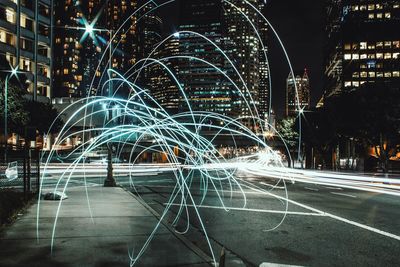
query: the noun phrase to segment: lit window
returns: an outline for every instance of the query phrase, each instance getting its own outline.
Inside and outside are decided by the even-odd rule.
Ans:
[[[393,47],[396,48],[400,48],[400,41],[393,41]]]
[[[354,60],[358,60],[359,58],[359,54],[353,54],[352,57]]]
[[[7,22],[11,22],[9,23],[15,24],[16,20],[16,15],[14,10],[10,9],[6,9],[6,18]]]
[[[391,48],[391,41],[385,41],[384,44],[385,48]]]
[[[376,44],[376,48],[382,48],[383,46],[383,42],[377,42]]]
[[[398,59],[400,57],[400,53],[398,51],[397,53],[393,53],[392,57],[394,58],[392,59]]]
[[[359,78],[359,72],[354,72],[352,75],[353,78]]]
[[[375,18],[375,14],[374,13],[370,13],[368,16],[369,19],[374,19]]]
[[[360,83],[356,81],[351,84],[355,87],[359,87]]]
[[[393,8],[394,8],[397,9],[395,8],[400,8],[400,4],[393,4]]]
[[[375,5],[371,4],[368,5],[368,10],[374,10],[375,9]]]
[[[360,73],[360,77],[365,78],[367,77],[367,72],[364,71]]]
[[[64,69],[63,72],[64,75],[68,75],[69,74],[69,70],[68,69]]]
[[[365,64],[360,64],[360,68],[362,69],[366,69],[367,67],[367,65]]]
[[[352,86],[352,82],[350,81],[345,81],[344,86],[347,87],[351,87]]]
[[[350,60],[351,58],[351,54],[345,54],[344,57],[345,60]]]
[[[345,44],[344,47],[345,50],[350,50],[351,48],[351,44]]]
[[[388,12],[386,13],[385,14],[385,18],[390,19],[391,18],[391,14],[392,13]]]
[[[375,72],[369,72],[368,75],[369,77],[374,78],[375,78]]]
[[[361,54],[360,57],[360,59],[366,59],[367,58],[367,54]]]
[[[359,10],[359,6],[357,5],[353,6],[352,7],[352,11],[358,11]]]
[[[393,75],[392,74],[391,72],[385,72],[384,75],[384,77],[389,78]]]
[[[361,11],[363,11],[367,9],[366,5],[361,5],[360,8]]]
[[[383,57],[383,53],[376,53],[376,58],[378,59],[382,59]]]
[[[377,72],[376,76],[379,77],[383,77],[383,72]]]
[[[381,19],[383,18],[383,14],[381,13],[377,13],[376,16],[376,18]]]
[[[392,55],[391,53],[385,53],[384,55],[384,59],[391,59]]]
[[[375,54],[368,54],[368,58],[371,59],[375,59]]]
[[[383,5],[381,4],[376,4],[376,9],[380,9],[378,10],[383,9]]]
[[[393,71],[393,72],[392,76],[395,77],[400,77],[400,71]]]
[[[360,49],[365,50],[363,49],[367,49],[367,42],[360,42]]]
[[[368,47],[368,49],[372,49],[370,50],[375,49],[375,45],[373,44],[369,44]]]

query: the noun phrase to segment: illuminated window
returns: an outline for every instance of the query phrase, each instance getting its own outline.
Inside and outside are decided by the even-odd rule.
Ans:
[[[400,54],[398,51],[397,53],[393,53],[392,57],[394,58],[392,59],[396,59],[400,58]]]
[[[396,48],[400,48],[400,41],[393,41],[393,47]]]
[[[383,9],[383,5],[381,4],[376,4],[376,9],[380,9],[378,10]]]
[[[400,71],[393,71],[393,72],[392,76],[395,77],[400,77]]]
[[[369,77],[374,78],[375,78],[376,74],[375,76],[375,72],[369,72],[368,75]]]
[[[373,44],[368,44],[368,49],[372,49],[370,50],[375,49],[375,45]]]
[[[0,42],[8,44],[12,46],[16,45],[15,44],[15,37],[14,35],[10,33],[0,29]]]
[[[345,54],[344,57],[345,60],[350,60],[351,58],[351,54]]]
[[[345,81],[344,86],[347,87],[351,87],[352,86],[352,82],[350,81]]]
[[[391,18],[391,14],[392,13],[388,12],[386,13],[385,14],[385,18],[390,19]]]
[[[16,22],[16,14],[14,10],[10,9],[6,9],[5,11],[6,15],[6,21],[10,23],[15,24]]]
[[[360,49],[365,50],[363,49],[367,49],[367,42],[360,42]]]
[[[383,72],[378,72],[377,71],[376,76],[381,78],[382,76],[383,78]]]
[[[387,48],[391,48],[391,41],[385,41],[384,43],[384,47]]]
[[[32,70],[32,66],[30,65],[32,65],[30,60],[26,58],[22,58],[21,56],[20,61],[19,67],[20,67],[22,71],[30,71]]]
[[[358,11],[359,10],[359,6],[357,5],[353,6],[352,7],[352,11]]]
[[[384,55],[384,59],[391,59],[392,55],[391,53],[385,53]]]
[[[353,54],[352,57],[354,60],[358,60],[359,58],[359,54]]]
[[[369,19],[374,19],[375,18],[375,14],[374,13],[370,13],[368,16]]]
[[[363,11],[367,9],[367,6],[365,5],[361,5],[359,9],[362,11]]]
[[[376,44],[376,48],[383,48],[383,42],[377,42]]]
[[[350,50],[351,48],[351,44],[345,44],[344,47],[345,50]]]
[[[375,5],[371,4],[368,5],[368,10],[374,10],[375,9]]]
[[[64,75],[68,75],[69,74],[69,70],[68,69],[64,69],[63,72]]]
[[[359,78],[359,74],[360,76],[359,72],[354,72],[352,75],[353,78]]]
[[[375,54],[368,54],[368,58],[371,59],[375,59]]]
[[[377,13],[376,16],[376,18],[381,19],[383,18],[383,14],[381,13]]]
[[[366,59],[367,58],[367,54],[361,54],[360,57],[360,59]]]
[[[359,87],[360,85],[360,83],[356,81],[351,84],[355,87]]]
[[[367,72],[363,71],[364,72],[360,72],[360,77],[365,78],[367,77]]]
[[[376,53],[376,58],[379,59],[383,59],[383,53]]]
[[[400,8],[400,4],[393,4],[393,8],[396,9],[396,8]]]
[[[392,73],[390,72],[385,72],[384,75],[384,77],[389,78],[391,77]]]
[[[367,65],[365,64],[360,64],[360,68],[362,69],[366,69],[367,67]]]

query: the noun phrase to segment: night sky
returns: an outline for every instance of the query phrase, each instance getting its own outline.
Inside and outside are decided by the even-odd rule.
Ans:
[[[300,1],[290,0],[269,0],[267,5],[266,18],[270,21],[282,40],[288,52],[291,61],[295,72],[307,68],[310,79],[311,87],[311,95],[312,105],[314,106],[320,98],[323,92],[322,85],[322,60],[324,25],[324,1],[320,0],[304,0]],[[273,92],[273,107],[278,116],[282,116],[284,112],[286,79],[289,73],[289,68],[282,50],[277,40],[271,33],[268,45],[269,47],[269,56],[272,78]],[[169,33],[175,29],[178,22],[179,8],[177,4],[162,9],[160,14],[163,18],[165,25],[164,33]]]

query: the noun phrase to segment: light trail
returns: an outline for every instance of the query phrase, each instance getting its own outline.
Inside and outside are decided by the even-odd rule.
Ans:
[[[183,225],[182,235],[188,232],[192,219],[199,223],[215,266],[217,261],[203,220],[198,209],[203,208],[242,211],[249,211],[282,215],[281,220],[267,231],[277,229],[284,221],[287,215],[327,216],[383,235],[399,239],[395,235],[339,217],[294,201],[289,198],[286,183],[301,183],[344,188],[396,196],[400,196],[400,181],[395,179],[290,169],[286,168],[279,154],[267,145],[264,135],[265,126],[273,127],[260,118],[255,99],[233,58],[218,43],[201,33],[194,31],[178,31],[169,35],[159,43],[154,45],[151,52],[143,58],[138,60],[126,71],[122,73],[116,69],[106,68],[110,64],[105,59],[108,54],[113,55],[122,42],[117,37],[126,34],[124,27],[148,5],[151,9],[137,18],[136,24],[146,15],[170,4],[176,0],[159,3],[149,0],[141,6],[116,30],[107,46],[95,71],[100,77],[95,75],[87,92],[92,92],[96,79],[105,80],[96,90],[97,96],[88,94],[86,98],[67,107],[58,117],[73,111],[62,128],[52,150],[42,160],[40,192],[50,183],[55,181],[54,191],[59,190],[66,194],[70,183],[82,183],[85,189],[88,213],[92,216],[88,187],[95,185],[86,180],[96,174],[100,176],[106,174],[106,164],[86,163],[87,159],[97,151],[115,147],[114,155],[127,157],[127,164],[113,164],[115,175],[128,175],[128,182],[137,193],[136,186],[144,183],[134,175],[153,176],[163,172],[171,175],[171,191],[159,220],[153,230],[139,250],[129,253],[131,267],[135,265],[146,250],[164,219],[172,207],[179,207],[172,224]],[[251,115],[245,118],[260,126],[260,133],[253,132],[238,119],[211,112],[193,111],[187,92],[171,66],[174,60],[184,60],[204,64],[228,81],[233,91]],[[188,111],[172,115],[168,113],[146,87],[138,82],[141,73],[152,66],[158,66],[176,86],[184,103],[188,106]],[[222,68],[213,63],[201,58],[186,54],[172,55],[156,58],[156,53],[167,41],[181,36],[202,40],[215,50],[228,64]],[[251,33],[259,42],[269,74],[270,68],[264,43],[255,25],[243,8],[255,12],[259,19],[264,21],[268,24],[283,50],[292,76],[294,72],[286,49],[274,28],[267,19],[256,7],[246,0],[233,3],[227,0],[221,2],[232,6],[245,21],[250,24]],[[282,210],[249,209],[247,203],[247,195],[268,196],[280,202]],[[139,165],[139,158],[147,153],[163,155],[167,164]],[[55,149],[74,136],[82,136],[82,143],[64,155]],[[244,140],[258,148],[258,152],[245,156],[238,156],[238,139]],[[235,144],[230,155],[225,154],[214,145],[214,141],[221,136]],[[59,200],[52,231],[51,250],[55,245],[55,237],[59,215],[64,200]],[[260,184],[269,188],[266,190],[247,180],[249,176],[272,181],[273,185],[261,180]],[[92,32],[85,32],[83,39],[87,37],[95,38],[95,21],[90,22],[83,20],[86,26],[90,25]],[[218,203],[212,206],[204,205],[208,192],[212,192]],[[41,199],[38,199],[36,235],[39,241]],[[289,211],[289,202],[312,212],[306,213]],[[129,89],[129,94],[123,98],[117,96],[122,88]],[[237,207],[228,206],[233,198],[240,201]],[[297,92],[297,85],[295,83],[297,108],[301,116]],[[56,159],[71,162],[62,164],[51,163]],[[101,125],[92,126],[95,119],[102,121]],[[209,129],[209,136],[203,136],[203,128]],[[105,93],[108,87],[112,87],[112,92]],[[301,135],[299,144],[299,158],[301,150]],[[280,133],[274,129],[278,137],[282,139]],[[273,89],[269,79],[269,91]],[[209,123],[210,119],[219,123]],[[273,194],[277,190],[280,195]]]

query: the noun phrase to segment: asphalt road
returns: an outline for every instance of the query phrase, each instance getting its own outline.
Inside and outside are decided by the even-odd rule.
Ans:
[[[232,188],[227,184],[217,185],[216,190],[209,184],[208,189],[204,191],[204,184],[200,184],[200,179],[195,176],[191,188],[192,201],[189,197],[184,198],[188,212],[184,209],[175,229],[185,231],[188,220],[191,226],[185,236],[206,253],[209,253],[206,237],[198,231],[204,225],[211,243],[225,246],[227,250],[234,254],[249,266],[258,266],[263,263],[272,263],[305,266],[400,266],[400,204],[399,197],[333,187],[299,183],[287,185],[287,193],[281,183],[272,190],[274,181],[260,177],[247,177],[239,180],[244,193],[237,186]],[[182,199],[180,193],[176,199],[171,199],[175,184],[172,173],[148,176],[142,175],[133,178],[135,189],[129,189],[141,196],[144,201],[161,215],[168,203],[172,204],[166,219],[171,222],[180,209]],[[103,178],[95,177],[87,177],[86,184],[93,187],[102,184]],[[86,186],[81,176],[71,177],[70,186]],[[117,178],[119,185],[129,188],[129,182],[125,175]],[[45,180],[45,190],[54,186],[55,179]],[[201,222],[193,205],[193,200],[197,205],[204,199],[198,210]],[[286,195],[290,202],[285,201]],[[224,205],[229,211],[224,210]]]

